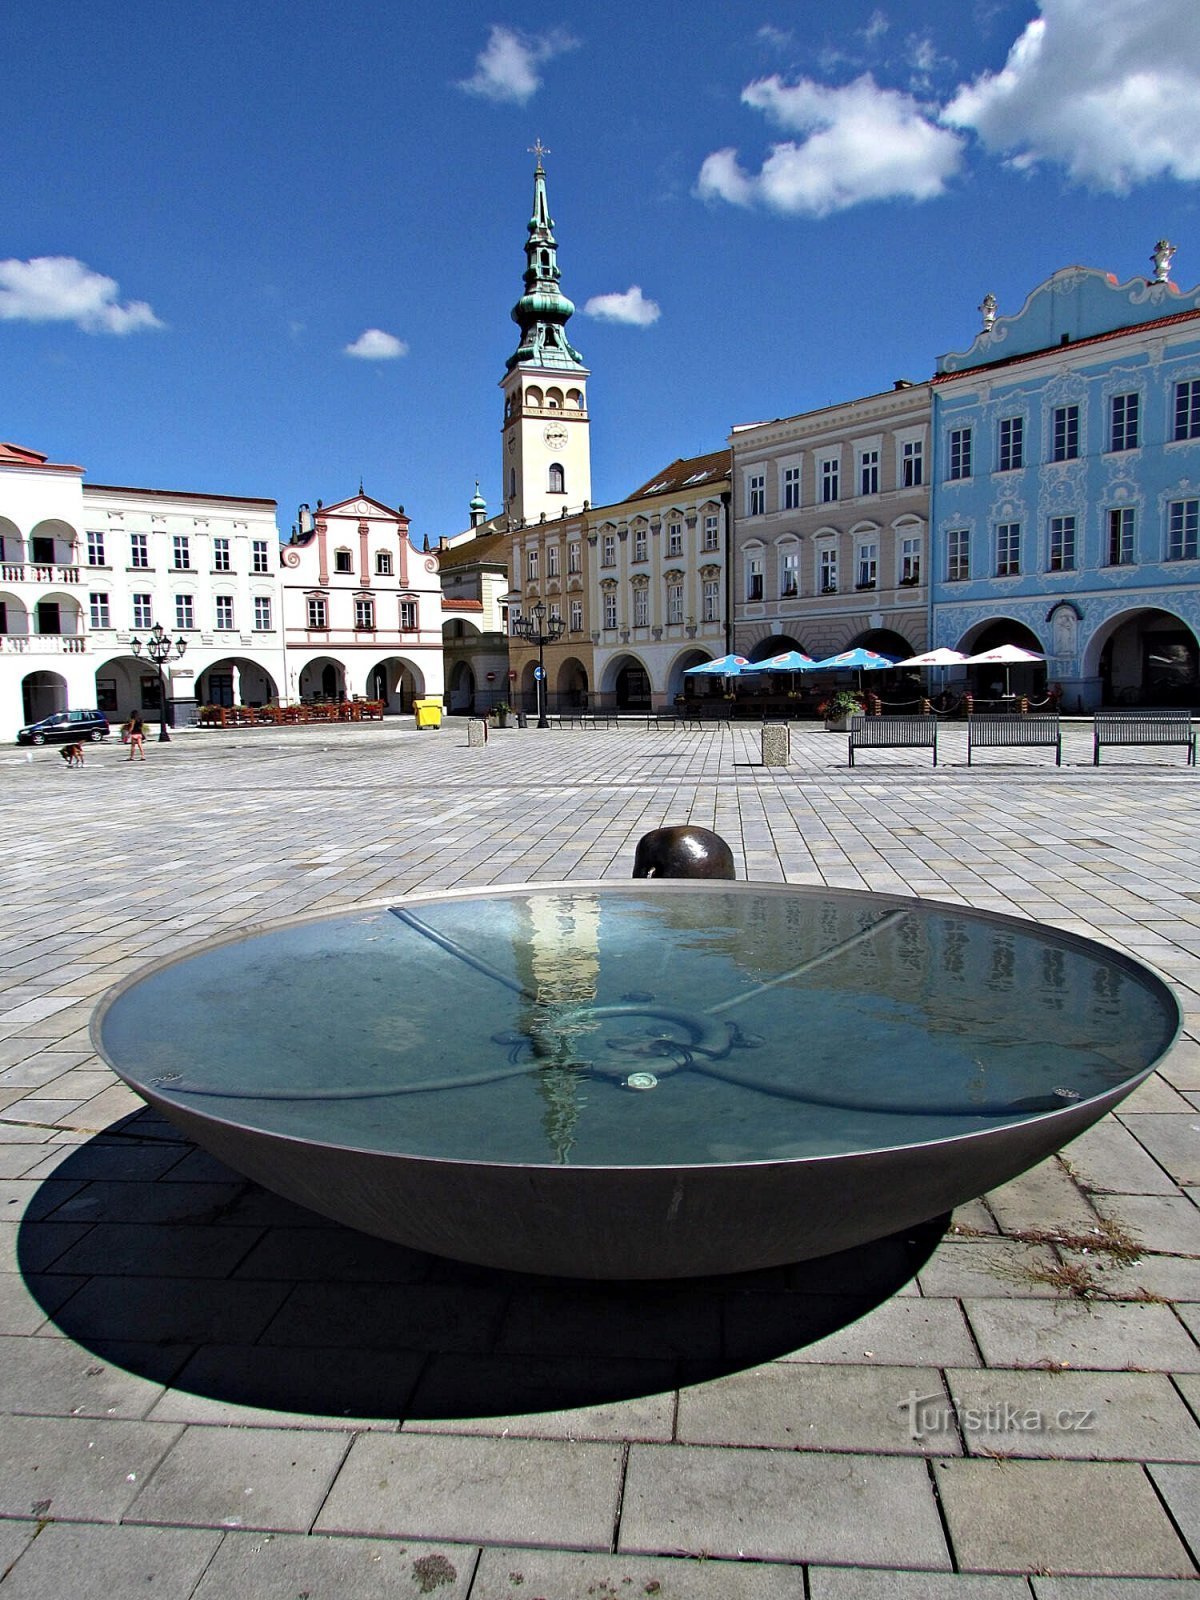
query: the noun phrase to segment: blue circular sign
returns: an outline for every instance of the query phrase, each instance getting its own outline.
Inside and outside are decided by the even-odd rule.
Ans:
[[[535,680],[540,681],[545,677],[545,671],[543,667],[539,665],[534,668],[534,673],[533,673]]]

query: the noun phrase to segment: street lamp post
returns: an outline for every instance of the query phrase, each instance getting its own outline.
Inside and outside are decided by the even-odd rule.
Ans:
[[[544,648],[547,643],[555,643],[565,631],[565,623],[560,615],[548,614],[544,603],[540,598],[532,608],[529,615],[515,620],[513,627],[516,634],[539,649],[539,669],[537,682],[538,700],[538,714],[537,727],[541,729],[549,727],[546,711],[546,685],[544,661]]]
[[[170,738],[167,728],[167,698],[164,665],[172,659],[182,659],[187,647],[187,641],[181,637],[172,642],[166,635],[161,623],[155,623],[145,644],[135,637],[129,642],[135,657],[140,658],[144,648],[148,658],[155,666],[158,674],[160,693],[160,719],[159,742],[169,742]]]

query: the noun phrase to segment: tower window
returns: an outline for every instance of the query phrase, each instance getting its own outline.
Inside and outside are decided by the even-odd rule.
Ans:
[[[565,493],[565,474],[563,466],[558,462],[550,464],[548,478],[548,489],[550,493],[559,494]]]

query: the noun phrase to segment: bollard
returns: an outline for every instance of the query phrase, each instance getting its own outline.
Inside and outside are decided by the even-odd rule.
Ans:
[[[790,762],[790,729],[787,723],[767,723],[762,728],[762,765],[767,766],[787,766]]]
[[[473,717],[468,719],[467,729],[468,733],[468,747],[482,747],[487,743],[488,733],[487,724],[485,720]]]

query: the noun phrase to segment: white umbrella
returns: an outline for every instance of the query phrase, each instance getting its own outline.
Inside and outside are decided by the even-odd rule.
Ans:
[[[914,656],[896,663],[901,667],[945,667],[962,664],[968,659],[962,652],[946,647],[940,647]]]
[[[1011,644],[1006,644],[965,658],[963,664],[972,665],[1003,665],[1005,672],[1005,696],[1010,694],[1009,674],[1011,665],[1045,661],[1045,656]]]

